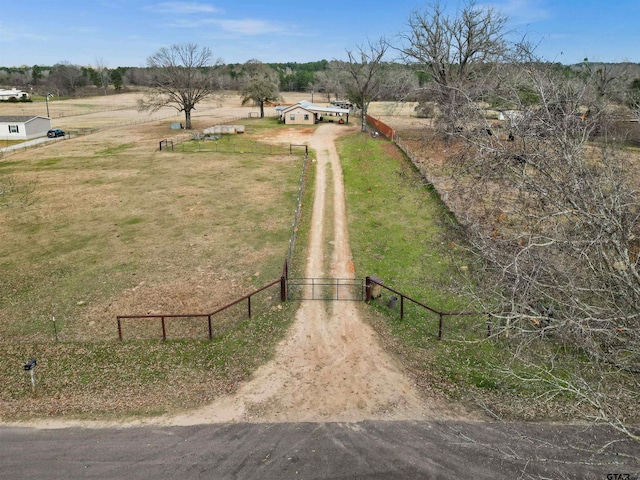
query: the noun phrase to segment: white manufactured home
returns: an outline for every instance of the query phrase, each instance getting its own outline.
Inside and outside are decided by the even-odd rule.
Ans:
[[[42,116],[19,116],[0,116],[0,140],[27,140],[35,138],[42,137],[47,135],[47,131],[51,129],[51,118]]]
[[[31,96],[26,92],[13,88],[11,89],[0,89],[0,100],[11,101],[28,100]]]

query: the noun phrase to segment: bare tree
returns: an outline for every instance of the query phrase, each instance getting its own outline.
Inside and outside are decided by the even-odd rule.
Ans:
[[[414,63],[418,71],[427,74],[431,81],[424,87],[425,98],[436,102],[440,110],[442,120],[449,131],[455,128],[454,119],[458,116],[457,112],[469,99],[478,100],[490,89],[490,74],[493,64],[505,54],[505,26],[508,18],[491,6],[479,6],[472,0],[453,16],[448,16],[440,3],[429,4],[423,11],[414,11],[409,19],[409,33],[400,36],[406,43],[399,49],[409,63]]]
[[[212,63],[212,54],[208,47],[199,48],[196,44],[176,44],[167,48],[163,48],[148,58],[147,62],[152,76],[152,93],[140,101],[139,108],[156,111],[165,106],[172,106],[185,114],[185,129],[192,129],[191,114],[197,104],[217,90],[216,72]]]
[[[98,87],[102,88],[104,96],[105,94],[106,96],[108,88],[110,79],[110,73],[105,61],[101,58],[96,59],[96,70],[98,83]]]
[[[473,289],[486,310],[501,311],[502,332],[514,345],[514,362],[521,366],[507,369],[514,377],[523,364],[532,365],[528,379],[547,385],[549,395],[572,395],[589,408],[588,418],[606,422],[638,440],[640,436],[626,423],[631,407],[640,401],[640,200],[636,161],[608,135],[610,106],[602,92],[601,74],[569,79],[553,65],[532,60],[525,64],[513,85],[500,91],[514,111],[506,121],[506,131],[468,128],[459,134],[466,140],[454,175],[474,179],[471,183],[459,182],[459,193],[470,207],[464,229],[471,253],[476,254],[482,280],[474,283]],[[587,367],[569,375],[553,363],[554,351],[563,346],[588,359]],[[472,101],[463,106],[465,121],[474,124],[484,121],[484,111]],[[520,94],[524,86],[536,98],[535,105],[524,104]],[[606,379],[615,375],[626,387],[613,391]]]
[[[312,85],[313,91],[326,95],[327,102],[331,102],[331,95],[337,101],[345,98],[347,86],[350,82],[350,74],[344,70],[342,62],[335,60],[331,60],[324,71],[316,72],[314,82]]]
[[[402,53],[431,77],[424,89],[439,107],[441,125],[458,138],[458,155],[451,164],[457,183],[455,195],[468,208],[459,217],[470,255],[475,259],[476,276],[460,278],[466,294],[475,295],[481,309],[498,313],[497,335],[508,339],[507,347],[512,349],[513,363],[499,367],[503,374],[544,386],[539,401],[550,401],[558,395],[576,398],[576,415],[613,426],[638,441],[640,437],[628,423],[640,398],[640,199],[635,160],[607,133],[612,131],[612,101],[617,95],[617,75],[610,67],[589,65],[572,72],[534,57],[531,44],[506,45],[505,36],[506,17],[490,7],[479,7],[472,0],[452,17],[437,3],[412,14]],[[481,100],[499,103],[507,116],[496,128],[489,124]],[[575,369],[564,369],[558,351],[572,351]]]
[[[78,87],[86,86],[88,79],[82,75],[82,71],[78,66],[70,64],[69,62],[62,62],[54,66],[51,73],[47,78],[47,87],[56,90],[59,96],[61,94],[73,95]]]
[[[326,96],[326,101],[331,103],[331,96],[334,91],[332,82],[331,73],[329,69],[316,73],[314,82],[311,86],[312,90],[316,93],[322,94]]]
[[[349,98],[362,111],[361,132],[366,131],[366,115],[369,104],[379,96],[381,89],[387,79],[384,74],[385,66],[383,59],[390,45],[382,38],[375,42],[370,42],[365,46],[359,46],[354,50],[347,50],[348,62],[336,62],[337,67],[348,74],[349,81],[346,91]]]
[[[264,117],[264,102],[280,100],[280,96],[277,83],[277,76],[275,72],[266,65],[257,60],[253,59],[244,64],[244,73],[248,80],[246,86],[241,92],[243,105],[253,102],[260,107],[260,118]]]
[[[640,131],[640,78],[635,78],[637,79],[632,80],[628,88],[627,95],[627,103],[630,109],[631,113],[631,117],[637,124],[636,131]]]

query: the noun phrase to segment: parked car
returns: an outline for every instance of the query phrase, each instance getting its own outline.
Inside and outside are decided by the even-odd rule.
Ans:
[[[47,137],[52,138],[59,137],[63,137],[65,136],[65,132],[63,130],[59,129],[52,129],[47,132]]]

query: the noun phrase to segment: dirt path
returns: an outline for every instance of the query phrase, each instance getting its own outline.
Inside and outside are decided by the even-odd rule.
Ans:
[[[182,415],[162,418],[161,423],[180,425],[235,421],[251,422],[354,421],[377,419],[435,419],[452,418],[443,402],[423,398],[396,362],[382,349],[372,328],[361,320],[356,302],[335,302],[303,301],[288,336],[279,346],[274,360],[258,369],[251,381],[242,386],[235,395],[221,399],[203,408]],[[316,128],[315,133],[297,134],[286,130],[287,140],[307,144],[317,152],[316,184],[306,273],[306,277],[353,277],[353,265],[348,239],[344,189],[341,167],[334,140],[341,134],[353,132],[352,128],[327,124]],[[332,234],[325,230],[333,226]]]

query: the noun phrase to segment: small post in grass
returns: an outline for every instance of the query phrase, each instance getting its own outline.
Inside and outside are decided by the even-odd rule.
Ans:
[[[34,373],[36,365],[36,359],[31,359],[25,363],[23,367],[25,371],[29,371],[30,373],[32,388],[32,393],[35,394],[36,388],[36,386],[35,373]]]
[[[58,342],[58,338],[56,322],[54,315],[52,318],[53,328],[54,326],[54,331],[56,342]]]

